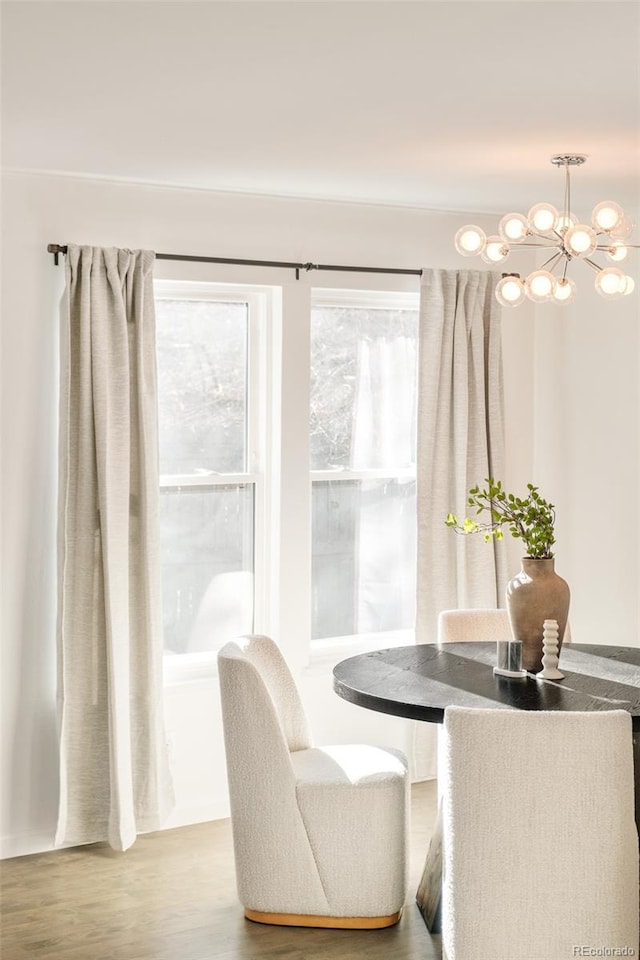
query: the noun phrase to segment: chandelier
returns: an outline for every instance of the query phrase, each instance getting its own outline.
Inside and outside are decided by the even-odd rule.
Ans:
[[[598,251],[615,264],[623,262],[627,257],[630,248],[639,246],[627,242],[635,226],[618,203],[603,200],[594,207],[590,223],[580,222],[571,209],[570,168],[585,163],[586,157],[581,155],[559,155],[551,157],[551,163],[565,170],[564,204],[561,213],[552,204],[544,202],[536,203],[525,216],[520,213],[508,213],[501,219],[497,235],[486,236],[481,227],[465,224],[455,235],[455,247],[462,256],[480,255],[485,263],[494,264],[505,262],[513,246],[547,248],[551,256],[523,281],[518,273],[504,274],[496,288],[496,298],[503,306],[517,306],[527,298],[537,303],[545,302],[566,303],[574,299],[577,285],[567,274],[569,265],[573,260],[581,260],[596,272],[595,287],[599,294],[607,299],[615,299],[631,293],[635,286],[634,280],[617,266],[600,266],[590,257]]]

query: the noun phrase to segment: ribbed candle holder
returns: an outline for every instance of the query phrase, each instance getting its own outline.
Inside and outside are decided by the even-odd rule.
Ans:
[[[543,622],[543,653],[542,660],[543,670],[536,674],[537,678],[559,680],[564,678],[564,674],[559,671],[558,666],[559,628],[557,620],[550,619]]]

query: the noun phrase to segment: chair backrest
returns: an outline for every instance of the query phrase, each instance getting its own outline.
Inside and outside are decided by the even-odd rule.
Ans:
[[[512,636],[508,613],[507,609],[458,609],[441,611],[438,622],[438,643],[454,642],[487,641],[510,640]],[[571,630],[567,621],[563,643],[571,643]],[[541,623],[540,629],[542,634],[543,627]]]
[[[521,711],[448,707],[445,712],[445,732],[443,829],[444,835],[443,942],[450,958],[522,958],[571,956],[574,944],[613,944],[638,948],[638,838],[634,820],[634,794],[631,716],[624,711],[579,712]]]
[[[306,715],[297,687],[286,662],[278,647],[272,639],[263,635],[248,635],[226,643],[218,652],[218,666],[223,696],[223,710],[225,703],[230,706],[234,701],[248,711],[247,716],[251,715],[251,707],[259,708],[265,712],[266,732],[268,728],[274,736],[278,727],[289,752],[312,747],[312,739]],[[248,696],[249,687],[257,687],[257,691]]]
[[[314,902],[324,902],[324,894],[296,797],[296,779],[290,753],[311,747],[311,738],[305,713],[294,681],[276,644],[266,636],[251,635],[226,643],[218,652],[218,667],[238,890],[242,904],[256,904],[264,894],[264,876],[286,876],[294,886],[302,884],[313,887]]]
[[[511,630],[507,611],[503,609],[458,609],[442,611],[439,616],[438,625],[438,642],[444,643],[449,642],[488,641],[511,640]]]

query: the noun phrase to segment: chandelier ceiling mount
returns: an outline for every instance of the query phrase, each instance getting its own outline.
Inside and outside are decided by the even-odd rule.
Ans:
[[[579,166],[586,162],[587,157],[585,155],[573,154],[559,154],[561,155],[556,155],[550,158],[550,162],[555,165],[560,166],[570,165],[571,166]]]

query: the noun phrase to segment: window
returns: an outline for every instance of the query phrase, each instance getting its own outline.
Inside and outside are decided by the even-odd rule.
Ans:
[[[322,659],[338,643],[385,645],[407,637],[414,624],[415,586],[415,435],[418,296],[413,294],[314,290],[302,283],[280,287],[156,281],[159,412],[162,593],[165,646],[171,679],[188,679],[209,672],[216,650],[231,637],[253,631],[271,633],[304,663],[311,649]]]
[[[415,601],[416,506],[415,461],[416,442],[417,296],[315,291],[311,316],[310,450],[312,490],[312,640],[413,629]]]
[[[262,583],[264,573],[255,544],[265,538],[264,480],[264,430],[259,414],[264,381],[263,327],[268,295],[253,288],[226,288],[208,284],[156,282],[160,482],[160,521],[164,639],[166,654],[213,654],[228,638],[253,630],[255,614],[263,596]]]

